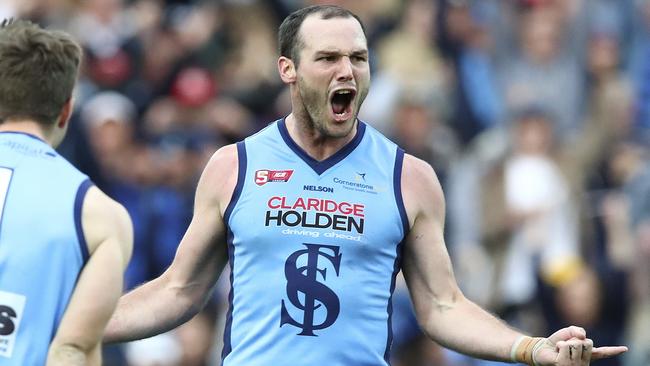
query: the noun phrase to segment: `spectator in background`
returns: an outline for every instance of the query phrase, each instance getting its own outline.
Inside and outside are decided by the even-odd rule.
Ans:
[[[443,114],[446,105],[449,77],[445,63],[434,43],[436,26],[436,3],[428,0],[409,0],[404,6],[401,21],[397,27],[383,38],[376,47],[378,60],[378,68],[373,82],[375,86],[369,95],[361,114],[362,119],[372,120],[375,127],[384,132],[388,132],[391,125],[390,118],[395,115],[396,107],[402,93],[425,96],[430,99],[426,102],[436,105]],[[409,78],[402,77],[409,74]]]
[[[255,121],[255,116],[250,109],[246,108],[243,104],[239,103],[236,99],[224,96],[213,100],[206,107],[204,123],[204,127],[216,135],[221,137],[223,141],[230,143],[236,142],[253,133],[261,126]]]
[[[632,219],[633,224],[632,229],[635,253],[632,263],[632,281],[634,300],[632,312],[628,323],[631,344],[637,349],[626,360],[625,364],[632,366],[650,364],[650,332],[646,326],[650,321],[650,265],[650,216],[650,164],[647,163],[648,157],[646,149],[646,165],[634,177],[629,183],[626,191],[634,209]]]
[[[632,123],[633,93],[632,86],[629,80],[621,71],[621,65],[619,43],[615,35],[606,33],[592,33],[589,37],[585,64],[586,86],[585,92],[586,98],[586,118],[609,118],[607,124],[612,126],[608,129],[616,135],[612,136],[616,139],[624,138],[632,133]],[[587,124],[584,128],[590,128]],[[589,134],[586,130],[583,134]]]
[[[608,240],[603,225],[602,208],[611,200],[607,192],[612,189],[617,190],[621,180],[620,176],[611,169],[612,157],[618,155],[616,151],[619,144],[629,138],[632,131],[632,111],[633,99],[631,87],[619,71],[619,55],[616,40],[609,35],[595,34],[590,37],[587,58],[586,121],[582,140],[590,141],[586,148],[573,154],[585,163],[571,168],[567,166],[566,171],[573,171],[572,176],[575,177],[573,184],[576,189],[581,189],[588,193],[587,199],[582,200],[583,209],[586,213],[584,233],[586,239],[584,248],[585,258],[599,269],[616,266],[617,258],[607,251]]]
[[[277,26],[274,14],[264,2],[256,2],[230,8],[227,13],[228,26],[231,31],[233,46],[229,53],[223,68],[219,72],[219,77],[224,89],[228,90],[226,96],[232,98],[257,115],[266,116],[270,113],[268,101],[275,99],[281,90],[280,81],[277,75],[275,64],[277,41],[274,36],[274,31]],[[251,17],[257,21],[250,23]],[[265,126],[257,126],[257,129]]]
[[[469,144],[473,138],[488,128],[498,125],[503,121],[503,108],[496,81],[494,66],[490,57],[492,40],[484,24],[480,23],[479,17],[486,15],[472,11],[469,1],[442,1],[438,25],[440,29],[439,44],[446,57],[451,61],[456,82],[454,90],[452,118],[452,127],[463,145]]]
[[[583,97],[581,88],[583,84],[579,67],[579,54],[561,42],[564,38],[566,28],[560,10],[551,5],[538,5],[525,8],[518,19],[518,53],[504,61],[499,68],[502,92],[507,111],[511,114],[533,103],[545,105],[554,116],[554,129],[563,142],[573,140],[581,128],[581,102]]]
[[[650,317],[650,244],[650,166],[647,146],[629,140],[620,142],[612,151],[612,156],[607,160],[606,170],[608,186],[601,201],[601,215],[604,246],[602,255],[609,261],[605,264],[627,275],[618,285],[629,287],[629,315],[627,320],[629,342],[635,346],[635,351],[624,359],[626,365],[634,366],[647,364],[650,359],[650,355],[647,351],[650,347],[650,333],[647,328],[647,321]]]
[[[537,107],[530,107],[519,113],[512,127],[512,150],[483,180],[483,228],[485,244],[496,253],[497,269],[494,292],[493,305],[499,312],[519,326],[534,332],[536,325],[525,323],[531,319],[521,314],[528,314],[537,290],[537,276],[541,275],[546,281],[554,283],[561,281],[566,271],[574,265],[579,257],[578,227],[576,207],[570,198],[570,185],[555,160],[557,144],[555,139],[554,122],[548,111]]]
[[[624,281],[625,277],[620,274],[604,273],[600,274],[587,265],[580,264],[575,266],[573,271],[562,283],[555,287],[541,285],[541,296],[546,323],[549,329],[564,324],[578,324],[591,333],[595,342],[621,341],[623,329],[628,308],[627,289]],[[598,364],[605,366],[617,366],[622,364],[622,359],[614,359],[604,360]]]
[[[426,95],[420,95],[404,92],[397,102],[394,115],[392,119],[391,136],[406,152],[426,161],[433,166],[443,187],[445,186],[447,172],[457,148],[454,133],[442,121],[440,114],[436,108],[429,103]]]
[[[132,79],[135,79],[140,72],[139,67],[139,61],[141,57],[141,45],[134,36],[136,31],[133,21],[124,10],[125,5],[123,0],[90,0],[82,2],[80,8],[70,23],[70,32],[80,41],[87,55],[85,62],[86,74],[95,85],[100,88],[109,88],[126,92]]]
[[[134,126],[136,116],[134,104],[125,96],[115,92],[102,92],[92,97],[84,106],[79,117],[85,125],[91,145],[98,164],[103,184],[100,188],[126,208],[134,223],[134,252],[125,275],[126,288],[132,288],[146,279],[146,263],[148,254],[145,250],[150,228],[150,211],[145,199],[148,186],[158,179],[155,167],[152,163],[150,150],[135,141]]]
[[[8,19],[13,17],[28,18],[41,24],[48,27],[53,27],[58,29],[63,28],[69,23],[71,14],[78,5],[75,0],[50,0],[46,1],[40,0],[5,0],[0,3],[0,19]]]
[[[150,212],[150,224],[152,229],[148,235],[146,246],[149,271],[146,278],[141,279],[140,283],[159,276],[169,265],[172,261],[178,245],[191,219],[194,198],[192,191],[198,180],[198,174],[205,163],[203,156],[204,145],[209,145],[208,150],[213,151],[214,147],[208,139],[187,131],[172,131],[156,137],[156,141],[152,146],[152,151],[159,177],[157,182],[148,191],[146,197],[146,203]]]

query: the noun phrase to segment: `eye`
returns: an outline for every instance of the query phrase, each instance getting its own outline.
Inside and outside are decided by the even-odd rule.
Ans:
[[[321,61],[332,62],[336,61],[336,56],[332,55],[328,55],[326,56],[322,56],[318,58],[317,57],[317,61]]]
[[[367,61],[367,57],[363,56],[353,56],[352,59],[357,62],[365,62]]]

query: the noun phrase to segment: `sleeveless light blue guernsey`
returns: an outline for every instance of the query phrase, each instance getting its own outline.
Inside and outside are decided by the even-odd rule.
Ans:
[[[49,345],[65,311],[79,274],[88,257],[88,250],[81,231],[80,221],[81,205],[85,194],[91,184],[87,177],[78,171],[45,142],[31,135],[3,131],[0,135],[0,366],[45,365]]]
[[[223,366],[388,366],[391,341],[391,298],[400,264],[401,245],[408,228],[400,187],[403,151],[373,128],[360,121],[354,139],[329,159],[319,162],[307,155],[289,136],[283,119],[238,144],[239,170],[237,186],[224,218],[227,225],[231,274],[230,306],[224,337]]]

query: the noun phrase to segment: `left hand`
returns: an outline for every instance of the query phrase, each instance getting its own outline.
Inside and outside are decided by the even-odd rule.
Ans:
[[[592,361],[615,356],[625,352],[628,350],[626,346],[619,346],[593,347],[593,340],[586,338],[585,329],[578,327],[573,326],[560,329],[545,340],[543,345],[535,352],[534,359],[537,364],[541,366],[587,366]]]

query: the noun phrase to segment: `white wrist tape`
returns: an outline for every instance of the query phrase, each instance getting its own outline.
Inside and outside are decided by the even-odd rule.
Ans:
[[[517,350],[518,348],[525,339],[530,337],[524,336],[522,335],[513,343],[510,354],[510,357],[513,363],[519,362],[517,360]]]
[[[546,339],[538,337],[520,336],[513,344],[511,351],[511,359],[513,362],[517,362],[525,364],[531,366],[537,366],[535,360],[534,353],[545,343]]]
[[[537,354],[537,353],[547,341],[546,339],[542,339],[536,343],[532,351],[532,357],[533,365],[536,366],[540,366],[537,362],[536,358]]]

